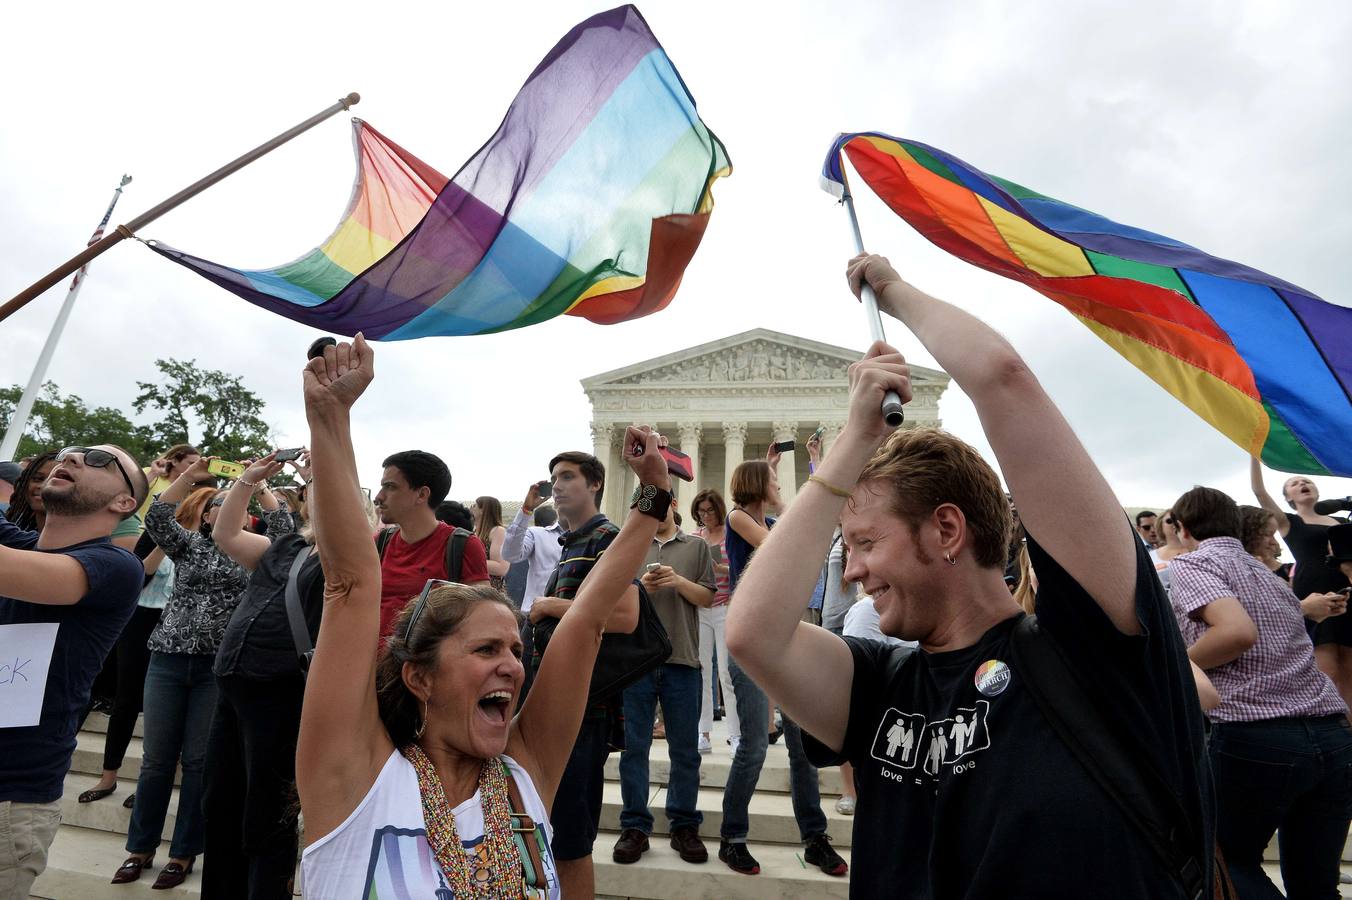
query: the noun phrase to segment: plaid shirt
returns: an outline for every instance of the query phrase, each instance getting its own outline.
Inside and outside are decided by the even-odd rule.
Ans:
[[[1200,618],[1201,609],[1220,598],[1235,597],[1258,628],[1258,641],[1237,659],[1207,671],[1223,702],[1209,714],[1215,722],[1244,722],[1286,717],[1313,717],[1348,712],[1331,680],[1315,666],[1312,643],[1305,629],[1299,602],[1289,586],[1248,553],[1236,538],[1222,537],[1203,540],[1195,551],[1176,557],[1170,567],[1173,573],[1170,599],[1185,643],[1191,647],[1209,628]]]

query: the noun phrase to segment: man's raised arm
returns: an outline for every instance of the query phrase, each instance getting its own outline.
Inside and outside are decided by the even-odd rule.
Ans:
[[[1131,634],[1141,631],[1134,607],[1136,568],[1134,536],[1120,504],[1073,431],[1015,349],[991,327],[963,310],[928,295],[904,282],[883,256],[863,255],[850,262],[847,275],[856,294],[866,279],[876,292],[880,308],[904,323],[973,402],[1006,481],[1030,534],[1096,601],[1120,632]]]
[[[843,641],[826,630],[802,622],[848,492],[891,429],[882,418],[881,406],[885,391],[894,390],[906,401],[912,396],[905,362],[895,350],[878,342],[862,362],[850,366],[850,403],[847,422],[826,460],[759,548],[737,587],[726,621],[726,640],[730,655],[802,728],[834,751],[842,749],[848,722],[854,667],[851,651]]]

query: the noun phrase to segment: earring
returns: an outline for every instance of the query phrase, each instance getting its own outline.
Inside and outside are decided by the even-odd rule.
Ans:
[[[415,739],[419,738],[423,735],[427,723],[428,713],[428,708],[427,701],[424,701],[424,714],[420,723],[414,734]]]
[[[944,557],[947,563],[953,566],[956,566],[956,560],[950,552],[946,552]]]

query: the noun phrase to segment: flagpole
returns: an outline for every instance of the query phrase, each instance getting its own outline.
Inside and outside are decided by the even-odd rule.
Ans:
[[[871,285],[865,280],[861,286],[861,296],[873,342],[886,341],[876,297]],[[882,411],[887,424],[894,427],[902,425],[904,418],[901,397],[894,391],[888,390],[882,402]],[[852,197],[847,184],[842,181],[844,188],[842,201],[847,209],[857,255],[865,252],[860,228]]]
[[[0,447],[0,461],[13,459],[17,449],[56,348],[88,271],[88,263],[77,271],[37,361],[29,381],[15,409]],[[132,181],[131,175],[123,175],[106,211],[90,240],[90,245],[97,243],[101,238],[125,186]]]
[[[108,234],[17,295],[0,307],[0,322],[5,319],[64,278],[127,237],[134,237],[136,231],[233,173],[335,114],[347,109],[359,102],[359,95],[353,92],[322,111],[243,155],[208,175]]]

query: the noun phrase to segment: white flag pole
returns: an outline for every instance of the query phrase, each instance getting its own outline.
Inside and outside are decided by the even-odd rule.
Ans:
[[[886,341],[876,297],[871,285],[864,281],[861,290],[861,296],[873,341]],[[885,395],[882,405],[882,411],[887,424],[894,427],[900,426],[904,420],[902,402],[897,392],[888,390]],[[847,183],[842,181],[843,187],[842,201],[847,209],[857,255],[865,252],[860,228],[852,197]]]
[[[75,273],[65,299],[38,359],[31,377],[10,421],[3,440],[0,444],[0,461],[13,459],[25,429],[38,393],[41,389],[49,366],[88,270],[87,263]],[[92,246],[101,239],[124,187],[133,180],[130,176],[124,175],[115,191],[109,206],[89,242]]]

